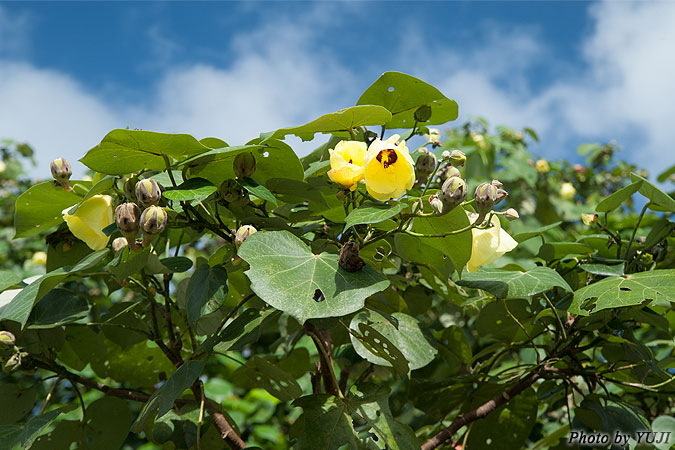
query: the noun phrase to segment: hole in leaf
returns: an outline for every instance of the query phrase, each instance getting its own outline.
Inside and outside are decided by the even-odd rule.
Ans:
[[[320,289],[316,289],[314,294],[313,299],[317,302],[322,302],[325,298],[323,294]]]
[[[619,288],[621,291],[625,291],[630,292],[631,290],[630,288],[626,287],[621,287]]]
[[[390,86],[388,89],[388,92],[394,92],[395,88],[394,86]]]
[[[268,156],[269,158],[269,152],[265,151],[263,154],[263,157],[267,158]]]
[[[598,298],[596,297],[588,297],[580,306],[580,308],[587,311],[592,311],[596,307],[595,303],[597,302]]]

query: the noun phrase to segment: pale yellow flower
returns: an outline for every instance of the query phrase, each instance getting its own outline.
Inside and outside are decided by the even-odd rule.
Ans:
[[[73,235],[84,242],[93,250],[99,250],[105,248],[109,240],[109,236],[105,235],[102,230],[114,222],[113,216],[112,197],[105,195],[95,195],[82,203],[72,215],[67,213],[72,207],[67,208],[63,212],[63,217]]]
[[[566,183],[563,183],[560,189],[560,193],[561,197],[565,199],[569,199],[573,198],[576,193],[576,189],[574,188],[573,184],[569,182],[564,182]]]
[[[364,163],[367,147],[364,142],[352,141],[341,141],[336,145],[335,149],[329,149],[331,170],[326,173],[330,179],[344,188],[353,191],[356,189],[358,182],[364,177]]]
[[[439,142],[441,138],[441,134],[439,130],[435,128],[428,128],[429,133],[424,135],[424,136],[427,140],[428,144],[429,143]]]
[[[549,172],[550,168],[548,161],[547,161],[543,159],[540,159],[536,161],[535,166],[536,170],[540,173],[545,173]]]
[[[33,254],[31,258],[31,262],[36,265],[45,265],[47,261],[47,254],[43,251],[38,251]]]
[[[492,227],[485,229],[472,228],[472,250],[470,259],[467,264],[467,269],[469,273],[474,273],[483,265],[488,264],[493,262],[506,253],[512,250],[517,246],[517,242],[503,229],[497,216],[493,216],[491,220]],[[477,219],[478,214],[466,212],[472,224]]]
[[[6,167],[6,163],[4,163],[1,159],[0,162],[0,173],[1,173],[5,171],[7,166]]]
[[[414,163],[404,140],[398,143],[399,135],[394,135],[385,141],[378,139],[372,142],[365,156],[365,168],[364,177],[368,193],[377,200],[384,201],[400,197],[413,186],[415,179]]]

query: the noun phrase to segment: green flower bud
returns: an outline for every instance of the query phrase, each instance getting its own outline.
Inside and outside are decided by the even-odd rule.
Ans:
[[[229,179],[222,182],[219,187],[218,190],[220,197],[227,203],[233,203],[242,200],[248,199],[248,194],[240,184],[236,180],[232,179]]]
[[[237,178],[244,178],[252,176],[256,169],[256,160],[252,152],[248,152],[238,154],[235,158],[233,165],[235,174]]]
[[[416,171],[419,175],[420,173],[428,175],[433,172],[435,168],[437,163],[437,159],[434,153],[430,153],[425,147],[419,151],[420,155],[417,160],[415,166]]]
[[[460,170],[455,167],[449,164],[445,164],[438,170],[438,176],[441,181],[444,181],[449,178],[454,177],[461,177]]]
[[[135,193],[136,184],[138,183],[139,179],[137,176],[135,176],[125,180],[124,187],[124,192],[127,199],[131,202],[135,202],[137,201]]]
[[[505,210],[504,217],[509,221],[511,221],[519,219],[519,215],[517,211],[513,208],[509,208],[506,212]]]
[[[131,202],[120,204],[115,210],[115,218],[116,224],[125,237],[134,239],[139,232],[139,222],[141,215],[141,211],[137,204]]]
[[[57,158],[50,163],[50,168],[53,178],[67,190],[72,190],[68,182],[72,174],[72,168],[69,162],[64,158]]]
[[[140,225],[143,231],[143,247],[146,247],[154,240],[155,236],[165,229],[168,217],[166,212],[161,207],[153,205],[145,209],[142,214],[140,220]]]
[[[3,371],[8,374],[13,372],[17,370],[21,367],[22,361],[22,354],[18,352],[8,358],[3,364]]]
[[[245,240],[252,234],[258,231],[256,228],[250,225],[243,225],[236,231],[235,236],[235,245],[237,250]]]
[[[442,155],[444,160],[448,162],[454,166],[464,166],[466,159],[466,155],[460,151],[455,149],[450,152],[444,151]]]
[[[428,121],[431,117],[432,113],[432,108],[428,105],[424,105],[420,106],[414,113],[414,119],[418,122],[424,122]]]
[[[3,346],[13,346],[15,343],[16,339],[15,337],[11,332],[7,331],[0,331],[0,347]]]
[[[466,181],[459,177],[454,176],[447,179],[443,184],[441,188],[441,199],[444,205],[443,209],[445,213],[449,212],[464,201],[466,197],[468,188],[467,187]]]
[[[434,215],[440,216],[444,214],[444,206],[443,201],[439,198],[438,194],[430,195],[429,202]]]
[[[161,191],[157,182],[153,178],[149,178],[137,182],[135,188],[135,192],[137,200],[142,206],[147,207],[158,204],[161,198]]]
[[[505,190],[501,189],[502,183],[497,180],[493,180],[491,183],[481,183],[476,189],[474,198],[475,200],[476,209],[479,215],[479,223],[483,219],[492,208],[495,205],[508,196],[508,194]]]
[[[585,213],[581,215],[582,221],[586,226],[592,226],[596,224],[599,218],[598,214],[585,214]]]
[[[340,249],[339,258],[339,266],[343,269],[349,272],[355,272],[359,271],[364,267],[366,263],[359,255],[359,244],[353,241],[349,241]]]

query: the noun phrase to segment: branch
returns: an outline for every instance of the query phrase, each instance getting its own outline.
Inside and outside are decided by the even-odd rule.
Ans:
[[[540,377],[539,373],[534,372],[524,378],[513,386],[477,408],[465,414],[459,416],[446,428],[425,442],[420,449],[425,450],[431,450],[436,448],[448,440],[462,427],[476,420],[483,418],[500,406],[529,387]]]
[[[322,376],[326,393],[340,398],[344,398],[339,386],[339,384],[334,373],[330,334],[319,331],[313,324],[306,322],[305,329],[308,335],[312,338],[319,353],[320,361],[318,369]]]

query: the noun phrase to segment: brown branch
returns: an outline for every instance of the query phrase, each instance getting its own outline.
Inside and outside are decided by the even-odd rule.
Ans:
[[[462,427],[476,420],[483,418],[500,406],[506,403],[513,397],[519,394],[533,384],[539,377],[539,373],[534,372],[521,380],[513,386],[477,408],[465,414],[459,416],[446,428],[425,442],[420,449],[425,450],[431,450],[436,448],[448,440]]]
[[[220,405],[204,397],[205,399],[205,406],[213,417],[214,423],[220,434],[222,439],[226,442],[231,449],[236,450],[247,448],[246,444],[231,426],[225,417],[220,411]],[[198,380],[192,385],[191,389],[197,401],[201,402],[202,396],[200,381]]]
[[[307,333],[313,340],[318,350],[320,360],[318,369],[322,376],[326,393],[341,398],[342,396],[337,381],[333,372],[333,360],[331,340],[329,332],[321,332],[313,324],[306,322],[304,326]]]

